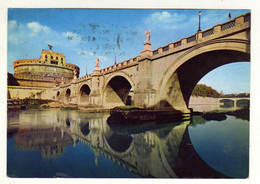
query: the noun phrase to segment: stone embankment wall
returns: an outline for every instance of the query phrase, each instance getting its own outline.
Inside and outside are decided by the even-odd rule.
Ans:
[[[30,87],[20,86],[8,86],[8,99],[22,99],[29,98],[33,99],[50,100],[55,98],[55,97],[51,89],[49,88]]]
[[[216,98],[207,97],[203,97],[191,96],[190,98],[189,105],[214,105],[218,104],[218,99]]]

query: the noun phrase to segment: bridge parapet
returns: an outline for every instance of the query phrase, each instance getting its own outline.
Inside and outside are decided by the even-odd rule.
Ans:
[[[99,76],[100,75],[104,75],[109,73],[114,72],[118,70],[119,70],[129,67],[136,65],[137,65],[139,60],[140,60],[140,56],[137,56],[128,60],[126,60],[117,64],[115,64],[113,65],[100,70]]]
[[[86,80],[88,80],[92,78],[93,74],[88,74],[84,76],[76,79],[76,82],[82,82]]]

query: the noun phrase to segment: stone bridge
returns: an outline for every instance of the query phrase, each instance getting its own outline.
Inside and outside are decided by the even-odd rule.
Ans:
[[[226,102],[233,102],[235,108],[236,106],[237,108],[238,103],[242,101],[246,101],[248,102],[250,101],[250,97],[221,97],[223,98],[218,98],[218,103],[220,104],[224,104]]]
[[[199,80],[209,72],[220,66],[234,62],[250,61],[250,13],[242,15],[222,24],[217,25],[204,31],[200,31],[195,34],[154,50],[151,49],[151,44],[149,40],[145,42],[144,49],[141,54],[133,58],[103,69],[99,69],[98,63],[92,74],[79,78],[75,78],[69,83],[62,84],[47,92],[55,99],[65,104],[76,104],[80,106],[96,106],[106,108],[131,104],[143,108],[148,108],[162,110],[175,110],[184,113],[189,112],[188,105],[190,96],[195,86]]]

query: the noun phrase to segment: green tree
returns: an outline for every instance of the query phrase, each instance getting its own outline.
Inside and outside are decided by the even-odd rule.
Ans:
[[[194,89],[192,93],[193,96],[211,97],[216,98],[220,96],[220,94],[214,89],[204,84],[197,84]]]

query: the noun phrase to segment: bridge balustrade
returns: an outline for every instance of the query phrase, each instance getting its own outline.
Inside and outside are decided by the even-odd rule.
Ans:
[[[251,15],[250,14],[246,14],[244,17],[244,22],[249,22],[251,19]]]
[[[192,36],[187,38],[187,43],[188,43],[192,42],[196,40],[196,35],[194,35]]]
[[[203,32],[202,33],[202,37],[206,37],[211,35],[214,34],[214,29],[212,28],[207,30]]]
[[[164,47],[163,48],[163,52],[168,51],[169,50],[169,46],[168,45]]]
[[[235,20],[233,20],[231,21],[221,25],[221,31],[228,29],[235,26]]]
[[[154,50],[156,51],[153,51],[153,55],[157,55],[158,54],[158,50]]]
[[[174,48],[177,47],[181,46],[182,45],[181,42],[182,41],[178,41],[174,43]]]

